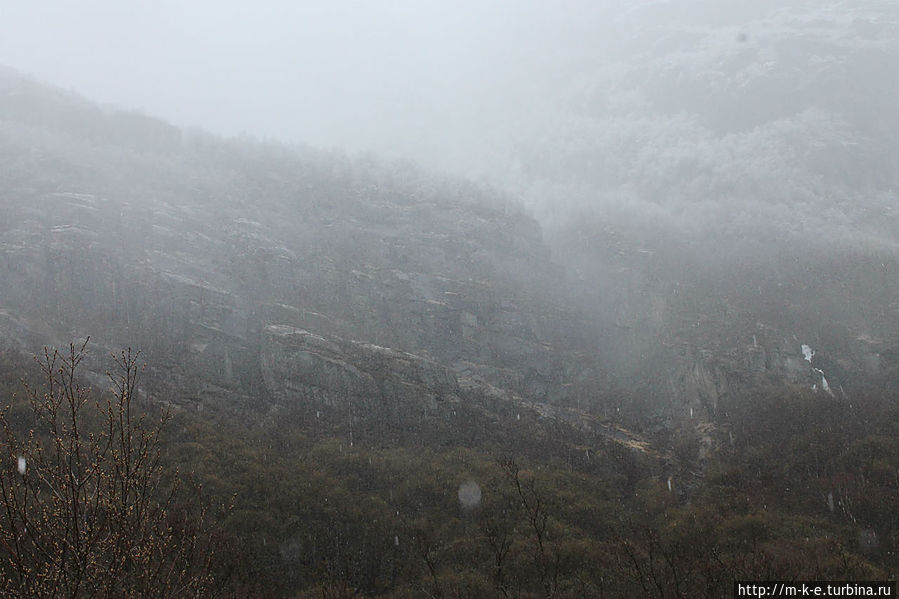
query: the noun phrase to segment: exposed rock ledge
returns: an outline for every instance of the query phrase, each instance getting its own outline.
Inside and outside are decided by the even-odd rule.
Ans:
[[[261,351],[261,369],[266,390],[275,398],[282,401],[313,401],[332,406],[346,405],[380,413],[414,409],[426,411],[436,408],[440,402],[459,400],[459,387],[454,375],[444,367],[424,357],[370,344],[323,336],[286,325],[270,325],[265,328]]]

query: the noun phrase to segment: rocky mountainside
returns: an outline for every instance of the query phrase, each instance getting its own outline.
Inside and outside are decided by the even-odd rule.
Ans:
[[[155,383],[178,402],[254,401],[300,395],[326,398],[347,386],[359,397],[417,396],[416,407],[426,409],[433,399],[460,395],[437,379],[530,403],[582,408],[611,417],[621,413],[655,414],[665,420],[713,416],[729,402],[741,401],[762,385],[796,384],[845,399],[866,388],[887,389],[898,371],[897,256],[885,244],[829,248],[788,244],[780,254],[721,247],[650,223],[626,223],[596,207],[575,220],[550,223],[547,241],[539,224],[504,194],[409,166],[246,140],[221,140],[199,132],[181,131],[155,119],[100,107],[7,70],[0,74],[0,158],[3,164],[0,204],[0,328],[3,346],[29,351],[90,335],[102,354],[116,347],[139,346],[153,365]]]
[[[88,457],[127,457],[127,416],[107,425],[119,443],[95,445],[116,405],[149,423],[170,408],[158,457],[165,481],[185,481],[162,534],[183,534],[212,521],[213,556],[216,594],[237,597],[632,597],[670,588],[676,596],[724,596],[734,580],[888,580],[899,570],[899,403],[899,228],[895,211],[899,151],[894,103],[899,36],[895,4],[876,0],[746,4],[708,0],[612,2],[585,7],[581,28],[591,41],[560,46],[608,51],[614,61],[572,54],[571,69],[552,69],[565,109],[522,123],[522,138],[498,160],[516,160],[512,177],[498,177],[499,189],[379,159],[182,130],[150,117],[106,108],[0,67],[0,420],[4,487],[58,503],[44,466],[85,491],[94,517],[99,496],[67,459],[45,460],[57,428],[57,409],[71,399],[63,431],[87,440]],[[61,362],[34,365],[28,355],[91,337],[84,363],[73,348],[69,372],[84,376],[93,390],[68,388],[45,403],[41,383]],[[108,353],[137,347],[148,364],[137,388],[106,402]],[[40,549],[38,566],[8,558],[20,535],[0,533],[0,588],[55,566]]]
[[[756,2],[752,4],[691,0],[679,2],[602,3],[578,15],[579,27],[553,60],[557,62],[556,111],[519,132],[512,178],[525,200],[539,212],[555,257],[569,267],[583,307],[600,325],[601,344],[625,387],[637,387],[683,414],[758,383],[758,377],[822,387],[820,369],[836,391],[889,385],[896,372],[895,350],[899,345],[899,246],[897,114],[893,106],[899,94],[899,14],[895,3],[873,0],[858,2]],[[811,362],[804,359],[803,344],[816,350]]]
[[[552,262],[538,225],[508,199],[460,180],[436,177],[410,167],[246,141],[225,141],[179,131],[153,119],[100,108],[6,71],[0,78],[0,151],[3,163],[0,232],[0,328],[3,345],[32,351],[44,344],[63,344],[89,334],[98,348],[140,347],[176,401],[322,395],[338,393],[426,405],[456,378],[487,383],[539,402],[575,404],[584,384],[598,377],[598,363],[589,343],[588,324],[565,306],[561,268]]]

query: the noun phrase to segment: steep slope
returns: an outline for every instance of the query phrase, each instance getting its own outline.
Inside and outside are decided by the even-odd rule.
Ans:
[[[705,262],[649,227],[644,238],[622,237],[603,219],[588,214],[556,244],[573,263],[568,280],[550,255],[537,224],[501,194],[404,166],[179,131],[152,119],[108,110],[4,72],[0,91],[0,351],[2,397],[18,427],[28,428],[28,406],[16,382],[28,368],[18,353],[92,334],[95,355],[126,345],[142,348],[151,366],[138,399],[170,400],[179,404],[167,438],[168,466],[193,469],[207,499],[236,506],[222,527],[231,597],[490,595],[512,588],[521,594],[567,597],[638,596],[647,589],[672,588],[683,596],[727,594],[735,574],[748,579],[884,579],[896,570],[896,409],[887,401],[854,409],[839,386],[852,380],[889,382],[898,356],[881,343],[894,323],[891,254],[827,254],[821,261]],[[85,374],[100,388],[107,361],[97,358]],[[853,351],[833,352],[850,334],[863,332]],[[654,412],[670,416],[661,428],[645,426]],[[626,429],[621,421],[643,426],[641,435]],[[826,336],[814,327],[830,316]],[[21,481],[10,459],[6,473]],[[601,367],[616,366],[614,381]]]
[[[888,385],[896,367],[894,355],[899,343],[896,274],[899,270],[899,214],[896,210],[899,166],[899,123],[894,105],[899,93],[899,13],[892,2],[758,2],[751,4],[690,0],[683,2],[608,3],[585,11],[581,32],[604,41],[571,43],[570,56],[561,56],[556,112],[521,132],[512,179],[534,208],[548,207],[541,217],[556,258],[569,266],[584,303],[601,324],[604,352],[621,357],[613,367],[629,387],[636,384],[681,415],[700,399],[752,387],[752,373],[812,386],[816,367],[849,390]],[[803,360],[803,343],[818,351],[812,365]],[[792,364],[808,365],[800,374]]]
[[[537,224],[500,194],[403,166],[243,141],[225,141],[181,132],[153,119],[104,109],[8,72],[0,76],[0,157],[2,164],[0,299],[4,344],[29,348],[89,335],[102,347],[139,346],[184,399],[230,395],[247,398],[278,394],[271,371],[278,362],[263,363],[279,342],[270,326],[290,326],[321,335],[352,339],[422,356],[466,377],[484,380],[540,401],[573,402],[577,382],[595,375],[596,365],[584,340],[586,326],[563,307],[559,268],[551,262]]]

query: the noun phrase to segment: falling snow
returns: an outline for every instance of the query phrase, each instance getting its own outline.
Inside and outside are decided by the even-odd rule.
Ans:
[[[474,480],[469,480],[460,484],[458,491],[458,498],[463,508],[468,509],[472,509],[476,507],[481,503],[482,493],[480,486]]]

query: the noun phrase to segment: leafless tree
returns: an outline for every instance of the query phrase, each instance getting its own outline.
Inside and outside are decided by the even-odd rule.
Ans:
[[[14,413],[27,415],[32,421],[25,427],[13,417],[9,405],[0,412],[0,514],[0,595],[14,597],[202,597],[211,589],[213,552],[207,542],[208,509],[197,506],[190,513],[176,507],[180,487],[177,474],[167,471],[162,462],[161,434],[170,417],[167,411],[155,415],[137,414],[138,354],[128,349],[115,358],[117,372],[110,376],[112,391],[100,400],[79,379],[79,368],[85,357],[86,342],[79,347],[71,344],[67,353],[46,349],[38,359],[44,386],[27,386],[27,405]]]

